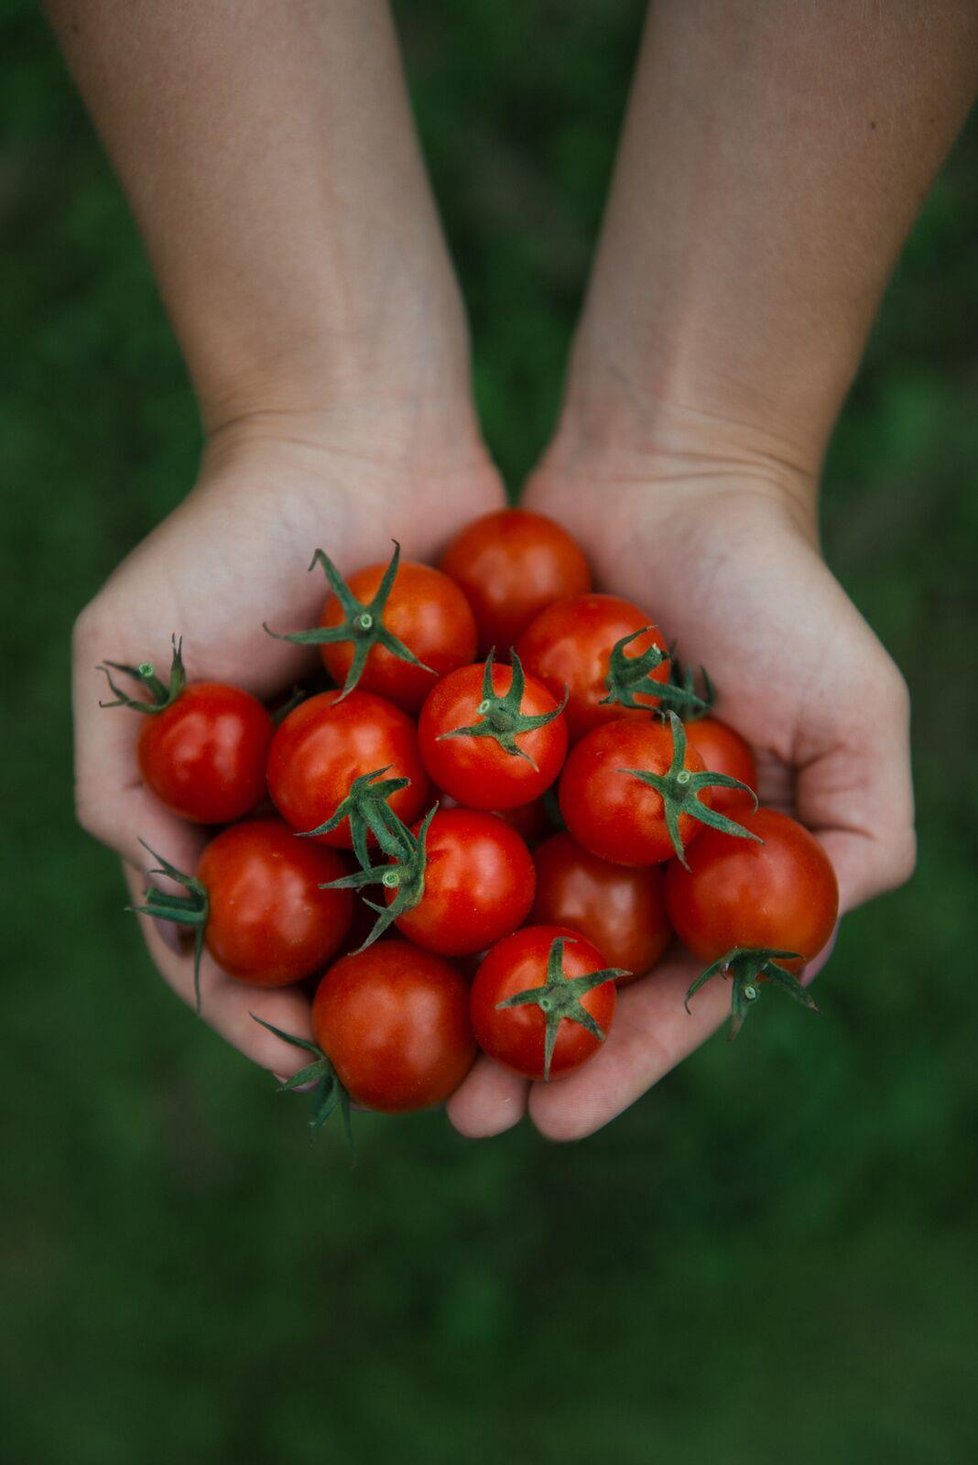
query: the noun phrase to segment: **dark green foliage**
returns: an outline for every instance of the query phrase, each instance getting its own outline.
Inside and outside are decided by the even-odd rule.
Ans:
[[[973,971],[978,784],[975,773],[978,501],[978,384],[973,357],[978,306],[978,126],[964,136],[908,247],[829,459],[824,532],[832,565],[907,672],[915,695],[922,862],[913,885],[849,919],[819,993],[823,1022],[800,1023],[791,1003],[767,1002],[732,1050],[718,1038],[620,1121],[581,1147],[546,1146],[527,1127],[484,1146],[461,1141],[438,1114],[394,1121],[360,1115],[352,1169],[338,1128],[309,1145],[302,1111],[176,1002],[153,975],[124,903],[116,862],[73,828],[67,686],[71,618],[117,562],[190,486],[199,445],[195,410],[130,219],[32,2],[9,0],[0,10],[5,76],[0,137],[3,543],[5,953],[2,1246],[7,1275],[0,1335],[4,1456],[20,1465],[322,1465],[388,1462],[667,1465],[959,1465],[976,1460],[978,988]],[[475,325],[478,392],[489,438],[512,483],[530,466],[552,419],[641,17],[637,4],[421,0],[399,6],[420,122]]]

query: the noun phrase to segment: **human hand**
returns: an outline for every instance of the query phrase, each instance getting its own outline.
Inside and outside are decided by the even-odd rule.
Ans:
[[[760,801],[794,814],[819,836],[837,872],[843,912],[908,879],[914,864],[913,812],[908,749],[908,698],[902,676],[823,562],[818,549],[812,484],[774,459],[703,442],[695,451],[687,439],[681,449],[641,458],[553,449],[529,485],[525,503],[565,523],[590,555],[599,585],[634,599],[679,647],[684,662],[706,665],[718,690],[717,713],[745,736],[757,751]],[[587,1066],[551,1086],[529,1085],[483,1058],[449,1104],[449,1117],[463,1134],[482,1137],[509,1128],[527,1109],[538,1130],[551,1139],[583,1138],[616,1116],[716,1030],[729,1011],[728,985],[714,981],[698,993],[687,1014],[683,998],[699,967],[679,955],[621,992],[613,1028],[604,1047]],[[808,967],[809,980],[828,957],[825,953]]]
[[[321,573],[306,574],[313,549],[324,546],[344,572],[390,556],[391,538],[399,539],[405,557],[430,559],[464,522],[503,504],[501,482],[473,432],[445,430],[423,444],[415,421],[384,415],[383,420],[346,413],[341,427],[323,415],[252,416],[219,433],[207,449],[198,482],[186,500],[124,561],[78,618],[74,640],[74,691],[78,817],[86,830],[121,854],[131,895],[141,896],[151,862],[140,839],[182,870],[194,871],[206,835],[168,812],[140,782],[134,749],[141,719],[137,713],[99,708],[107,694],[104,678],[96,669],[103,659],[169,666],[171,634],[181,635],[189,677],[234,682],[264,698],[284,689],[319,662],[316,653],[264,634],[263,619],[283,629],[315,624],[327,591]],[[299,1052],[251,1021],[251,1012],[287,1031],[310,1037],[309,1002],[299,989],[268,990],[245,986],[224,974],[205,952],[201,968],[202,1014],[208,1023],[254,1061],[281,1075],[290,1076],[304,1061]],[[170,927],[139,917],[151,957],[172,988],[189,1004],[194,1000],[193,959]]]

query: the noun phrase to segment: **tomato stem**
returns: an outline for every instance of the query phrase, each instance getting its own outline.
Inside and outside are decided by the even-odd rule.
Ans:
[[[770,948],[733,948],[707,968],[691,985],[683,1002],[688,1013],[690,1000],[702,986],[718,974],[732,981],[731,1016],[728,1031],[728,1041],[735,1040],[751,1008],[761,996],[761,983],[770,982],[786,991],[798,1002],[816,1014],[821,1012],[809,991],[779,963],[788,960],[801,960],[800,953]]]
[[[311,1082],[316,1081],[312,1099],[312,1116],[309,1123],[313,1136],[317,1134],[338,1106],[341,1113],[345,1137],[352,1153],[354,1146],[349,1093],[341,1082],[327,1054],[317,1044],[276,1027],[251,1012],[253,1020],[275,1036],[314,1055],[314,1061],[278,1085],[278,1092],[292,1092]]]
[[[402,915],[414,908],[424,896],[427,861],[426,843],[429,826],[439,806],[436,802],[427,813],[416,836],[396,815],[389,811],[398,828],[399,849],[393,858],[394,862],[383,865],[372,865],[364,858],[361,870],[333,881],[320,888],[361,890],[367,886],[379,884],[397,892],[389,904],[380,904],[364,898],[364,904],[377,913],[378,918],[369,934],[354,954],[361,952],[371,945]]]
[[[516,651],[511,651],[511,682],[505,694],[500,695],[494,690],[493,673],[495,652],[493,648],[485,660],[480,700],[475,709],[480,719],[475,723],[458,727],[440,734],[438,740],[460,737],[491,737],[510,755],[523,757],[538,772],[537,763],[516,741],[520,735],[544,727],[561,715],[567,702],[569,693],[565,686],[562,702],[552,710],[541,714],[525,714],[521,709],[525,686],[525,673]]]
[[[575,939],[570,937],[556,937],[551,944],[548,956],[545,982],[541,986],[519,992],[497,1003],[497,1010],[535,1004],[544,1015],[546,1023],[544,1054],[544,1083],[549,1082],[551,1063],[560,1025],[565,1019],[576,1022],[602,1043],[607,1035],[579,999],[589,991],[602,984],[631,974],[622,969],[608,968],[569,979],[563,971],[564,944]]]
[[[136,666],[108,661],[102,663],[96,668],[105,674],[110,689],[114,695],[114,701],[100,701],[100,707],[107,708],[125,706],[145,714],[159,713],[176,701],[185,688],[187,679],[182,657],[182,639],[175,636],[171,637],[172,653],[169,681],[165,682],[158,676],[152,663],[142,663]],[[131,696],[113,680],[112,671],[121,672],[135,681],[141,689],[149,693],[150,700]]]
[[[206,928],[209,917],[209,902],[206,888],[199,880],[179,870],[140,839],[139,843],[158,861],[159,869],[146,871],[147,876],[163,875],[183,885],[187,893],[182,895],[165,892],[150,884],[145,887],[143,904],[126,906],[127,911],[146,915],[158,920],[164,920],[194,930],[194,989],[196,1014],[201,1015],[200,966]]]
[[[371,864],[368,852],[368,836],[372,834],[383,851],[395,857],[409,847],[410,833],[405,838],[405,826],[388,804],[392,795],[410,784],[408,777],[383,778],[393,764],[358,776],[350,786],[349,791],[329,819],[314,829],[302,832],[301,837],[314,837],[332,833],[345,819],[349,819],[353,850],[361,867],[366,868]]]

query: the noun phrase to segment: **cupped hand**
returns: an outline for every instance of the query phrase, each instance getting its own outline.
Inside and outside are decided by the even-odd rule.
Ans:
[[[205,835],[166,811],[141,783],[134,750],[141,714],[98,705],[110,695],[97,665],[104,660],[169,667],[171,635],[182,636],[184,658],[190,679],[227,680],[265,698],[284,690],[319,661],[315,652],[272,638],[261,629],[263,620],[287,630],[315,624],[327,590],[321,572],[306,573],[315,548],[326,548],[343,572],[390,556],[392,538],[400,541],[404,557],[430,559],[465,521],[503,505],[502,486],[477,437],[465,430],[441,434],[429,445],[409,420],[334,424],[323,417],[276,415],[252,416],[225,429],[208,445],[197,485],[180,506],[129,555],[79,617],[75,627],[73,683],[78,817],[86,830],[121,854],[131,894],[140,897],[153,862],[140,840],[181,870],[194,871]],[[204,1018],[240,1050],[274,1072],[289,1076],[304,1062],[302,1055],[251,1021],[251,1011],[278,1027],[309,1036],[308,1000],[298,989],[263,990],[245,986],[222,973],[205,954],[201,982]],[[170,929],[139,917],[151,956],[168,982],[185,1001],[193,1003],[193,960]]]
[[[552,454],[527,488],[526,504],[557,518],[575,534],[592,560],[599,586],[633,598],[677,645],[684,662],[706,665],[718,691],[716,712],[748,738],[758,754],[760,799],[795,815],[821,839],[838,875],[843,912],[908,879],[914,864],[913,807],[908,744],[909,705],[905,684],[894,664],[824,563],[818,548],[812,485],[776,462],[707,450],[657,456],[645,465],[589,456]],[[539,1131],[556,1140],[585,1137],[621,1112],[710,1035],[729,1012],[729,986],[716,980],[698,993],[688,1015],[682,1001],[698,967],[680,955],[622,991],[613,1027],[603,1050],[579,1072],[550,1085],[527,1085],[483,1058],[449,1105],[450,1117],[460,1131],[471,1136],[495,1134],[515,1123],[527,1108]],[[807,969],[810,978],[826,954]]]

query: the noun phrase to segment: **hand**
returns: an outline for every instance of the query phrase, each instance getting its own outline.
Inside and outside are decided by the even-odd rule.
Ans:
[[[760,800],[792,812],[821,838],[839,877],[842,911],[908,879],[914,864],[913,814],[908,751],[908,697],[901,675],[823,562],[818,550],[811,484],[777,463],[687,448],[643,464],[553,452],[528,487],[525,503],[557,518],[575,534],[592,558],[599,585],[636,600],[678,645],[684,661],[706,665],[718,690],[717,709],[758,751]],[[582,1138],[612,1119],[710,1035],[729,1013],[729,985],[715,980],[696,996],[687,1015],[682,1000],[699,967],[680,956],[621,992],[613,1029],[600,1053],[579,1072],[550,1086],[525,1083],[483,1058],[448,1106],[452,1122],[467,1136],[494,1134],[516,1123],[526,1108],[540,1132],[553,1139]],[[809,965],[809,978],[828,955]]]
[[[182,635],[189,676],[237,682],[263,698],[288,687],[319,657],[263,633],[262,621],[289,628],[315,624],[327,591],[321,573],[306,573],[314,548],[324,546],[343,570],[390,557],[392,537],[399,539],[405,556],[429,559],[465,521],[503,505],[501,482],[473,433],[439,434],[437,446],[422,447],[416,425],[406,419],[356,425],[347,417],[342,431],[323,417],[277,415],[247,419],[220,433],[207,450],[198,483],[186,500],[127,558],[77,620],[74,650],[78,817],[87,830],[121,854],[132,897],[141,895],[150,861],[140,838],[182,870],[193,871],[205,839],[201,831],[169,814],[140,782],[134,753],[140,714],[99,708],[108,691],[97,666],[104,659],[169,666],[171,634]],[[244,986],[222,973],[205,953],[201,981],[204,1019],[244,1053],[284,1077],[301,1067],[303,1056],[250,1020],[252,1010],[276,1026],[309,1037],[309,1001],[295,989],[263,990]],[[179,996],[193,1003],[193,961],[174,933],[139,917],[153,961]]]

